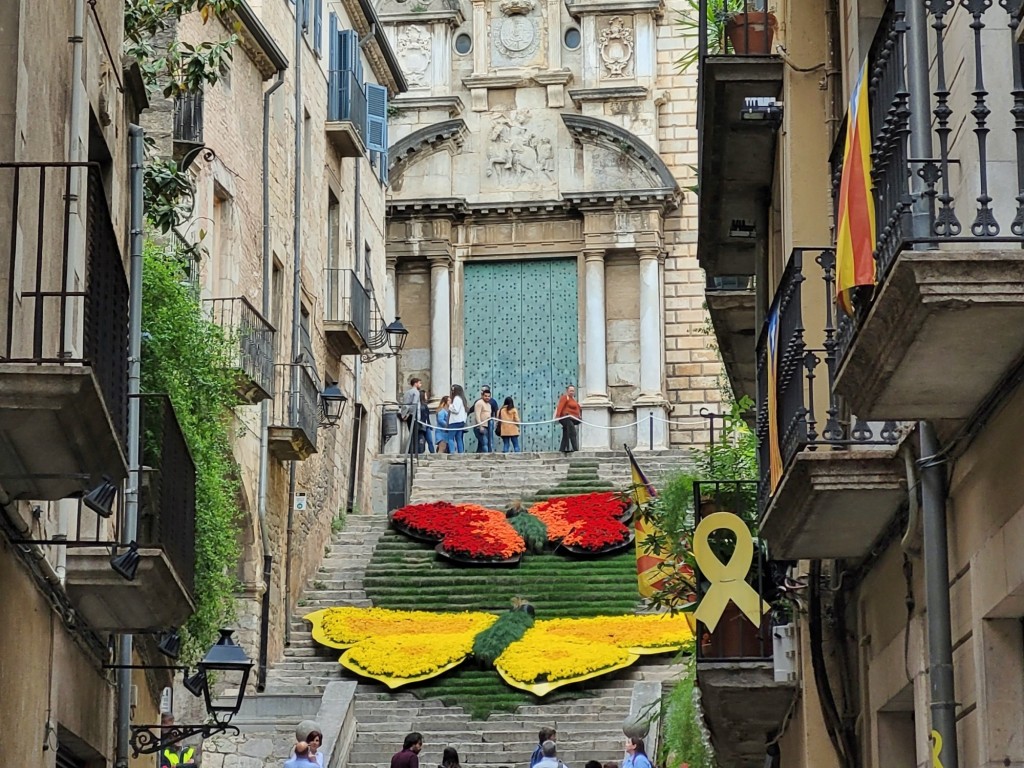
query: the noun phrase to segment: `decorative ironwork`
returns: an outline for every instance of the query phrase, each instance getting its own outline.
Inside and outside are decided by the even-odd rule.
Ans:
[[[317,434],[321,416],[319,397],[320,390],[315,375],[305,363],[285,363],[275,365],[275,390],[278,394],[274,402],[274,411],[271,426],[279,426],[301,430],[314,450],[317,445]]]
[[[128,290],[121,254],[109,211],[99,166],[87,163],[5,162],[0,163],[0,195],[9,203],[0,216],[5,223],[7,251],[0,259],[8,266],[6,289],[0,299],[6,324],[4,337],[0,342],[0,362],[91,367],[123,447],[127,444]],[[85,202],[85,253],[71,252],[72,228],[77,220],[71,209],[76,199]]]
[[[372,315],[371,306],[374,302],[371,292],[365,287],[353,269],[327,269],[327,293],[325,305],[325,320],[329,322],[339,322],[350,323],[368,346],[372,333]]]
[[[131,725],[130,744],[134,757],[144,754],[153,754],[161,752],[164,748],[174,745],[193,737],[204,739],[223,733],[239,735],[239,728],[227,722],[212,721],[204,724],[186,724],[169,726],[151,725]]]
[[[833,392],[838,360],[837,353],[842,342],[841,327],[835,324],[835,251],[828,248],[796,248],[792,253],[777,290],[769,315],[777,313],[778,327],[776,386],[773,404],[779,428],[779,449],[785,467],[801,450],[817,450],[821,447],[844,449],[859,445],[892,445],[898,441],[898,433],[894,422],[867,422],[846,412]],[[768,425],[769,411],[767,332],[767,321],[757,347],[758,402],[756,432],[759,443],[759,465],[761,473],[758,501],[762,512],[770,500],[769,464],[770,448]],[[814,261],[821,269],[821,282],[825,297],[823,323],[824,343],[822,348],[811,348],[806,345],[803,311],[804,258],[808,253],[815,253]],[[822,400],[824,404],[824,421],[819,430]],[[819,380],[823,373],[826,378],[824,385]]]
[[[204,93],[200,90],[196,92],[178,94],[174,100],[173,141],[189,144],[204,144]]]
[[[268,396],[273,396],[274,390],[273,372],[274,368],[274,339],[275,329],[245,297],[209,299],[205,301],[213,322],[228,331],[237,341],[237,349],[233,365]]]
[[[142,457],[144,465],[150,468],[144,487],[143,502],[140,508],[137,540],[142,547],[159,546],[163,550],[185,588],[191,594],[194,589],[195,555],[196,469],[169,396],[161,394],[141,394]]]

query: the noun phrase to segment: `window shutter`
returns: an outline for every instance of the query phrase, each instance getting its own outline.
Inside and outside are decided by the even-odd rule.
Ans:
[[[314,0],[302,0],[302,26],[303,32],[308,32],[310,23],[310,7],[313,1]]]
[[[379,162],[378,173],[378,177],[382,184],[388,184],[389,177],[388,160],[388,152],[384,152],[379,154],[378,158]]]
[[[323,32],[322,28],[323,4],[323,0],[314,0],[313,46],[315,54],[319,57],[322,53],[322,38]]]
[[[387,124],[387,100],[388,92],[386,87],[366,82],[365,86],[367,106],[367,120],[366,143],[368,150],[382,153],[386,153],[388,149]]]
[[[361,63],[359,53],[358,35],[354,30],[346,29],[339,32],[340,60],[340,69],[357,72],[358,68]]]
[[[341,45],[338,16],[332,11],[329,16],[329,80],[328,121],[336,121],[340,120],[341,104],[341,84],[342,80],[341,69]]]

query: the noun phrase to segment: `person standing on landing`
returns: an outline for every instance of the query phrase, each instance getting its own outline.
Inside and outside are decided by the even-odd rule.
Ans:
[[[423,744],[423,738],[421,734],[417,732],[411,732],[405,738],[402,750],[391,757],[390,768],[419,768],[419,762],[418,755],[422,748]]]
[[[557,756],[557,749],[555,741],[549,740],[543,742],[540,746],[542,754],[542,758],[535,764],[534,768],[569,768]]]
[[[642,739],[635,737],[629,737],[626,741],[625,746],[626,756],[622,764],[622,768],[653,768],[652,763],[645,751],[645,746]]]
[[[520,417],[512,397],[506,397],[502,406],[498,413],[498,426],[503,445],[503,453],[508,453],[511,446],[513,452],[520,452],[519,438],[520,432]]]
[[[400,419],[406,424],[410,431],[410,435],[419,433],[412,431],[416,429],[414,422],[418,417],[420,398],[420,392],[422,385],[422,380],[418,377],[413,376],[409,380],[409,388],[404,394],[400,412]],[[408,445],[408,439],[405,444]]]
[[[581,421],[582,417],[581,407],[576,399],[576,388],[570,384],[559,400],[555,410],[554,417],[560,424],[562,428],[562,435],[560,447],[560,453],[567,454],[578,450],[577,424]]]
[[[436,416],[437,426],[435,437],[437,441],[437,453],[446,453],[451,452],[450,435],[448,428],[449,422],[449,409],[450,397],[447,394],[440,399]]]
[[[484,389],[474,405],[474,413],[476,421],[474,431],[478,442],[477,453],[491,453],[492,426],[493,412],[491,402],[491,394],[489,389]]]
[[[464,453],[464,431],[467,419],[466,398],[464,389],[459,385],[453,385],[451,399],[449,406],[448,428],[449,432],[449,443],[452,453]]]

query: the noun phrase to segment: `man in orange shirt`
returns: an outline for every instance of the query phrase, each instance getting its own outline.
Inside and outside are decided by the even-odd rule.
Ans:
[[[555,410],[554,417],[562,426],[562,435],[560,447],[560,452],[567,454],[578,450],[577,425],[581,420],[581,408],[576,399],[576,387],[570,384],[559,400]]]

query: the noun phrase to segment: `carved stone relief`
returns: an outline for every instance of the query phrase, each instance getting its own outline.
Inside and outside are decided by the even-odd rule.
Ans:
[[[629,78],[633,76],[634,35],[631,18],[624,21],[621,16],[613,16],[606,21],[599,36],[599,47],[603,68],[603,77],[607,79]]]
[[[397,35],[398,51],[398,56],[402,69],[410,88],[424,88],[430,86],[430,70],[432,47],[432,42],[429,29],[423,26],[414,24],[401,27]]]
[[[555,149],[551,137],[535,131],[536,123],[531,124],[531,112],[527,110],[513,110],[509,112],[498,114],[492,122],[488,138],[485,176],[502,186],[532,186],[555,181]]]
[[[491,24],[492,58],[494,66],[521,66],[531,63],[531,59],[538,53],[542,40],[542,33],[537,17],[537,0],[502,0],[498,5],[499,14],[494,13]]]

